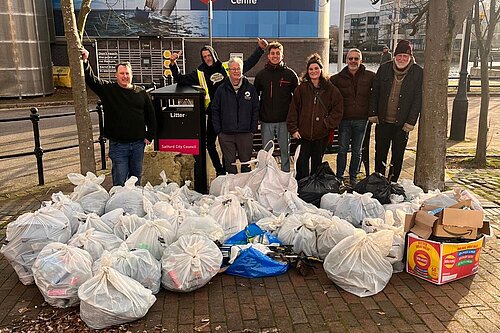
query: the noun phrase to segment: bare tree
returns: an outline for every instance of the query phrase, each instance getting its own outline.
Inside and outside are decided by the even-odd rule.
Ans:
[[[91,118],[88,109],[88,104],[81,52],[83,31],[87,15],[90,11],[90,5],[93,0],[83,0],[81,7],[78,27],[75,16],[73,2],[72,0],[61,0],[61,7],[63,18],[71,76],[74,105],[79,144],[80,166],[80,172],[84,174],[89,171],[96,173],[96,165],[94,151],[94,143]]]
[[[472,8],[474,0],[429,0],[424,58],[424,74],[422,111],[419,123],[418,138],[414,182],[425,190],[439,188],[444,189],[444,172],[445,168],[448,107],[447,101],[448,79],[453,41],[456,35],[461,28],[464,20]]]
[[[488,61],[490,57],[491,47],[496,25],[500,19],[500,4],[495,0],[490,0],[489,9],[487,9],[483,0],[475,2],[474,9],[474,22],[476,39],[480,57],[481,87],[481,102],[479,119],[478,134],[476,146],[476,152],[474,160],[475,164],[479,167],[486,166],[488,127],[489,91],[489,82]],[[484,24],[482,24],[481,17],[484,17]]]

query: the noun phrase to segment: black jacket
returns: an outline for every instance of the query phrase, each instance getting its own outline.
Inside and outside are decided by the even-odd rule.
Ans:
[[[423,68],[414,63],[410,68],[404,79],[401,87],[396,119],[396,124],[402,126],[406,123],[411,125],[415,125],[421,111],[422,101]],[[384,122],[386,115],[388,102],[394,77],[393,60],[385,63],[380,66],[373,80],[372,91],[370,98],[370,103],[369,116],[378,116],[380,122]]]
[[[266,123],[286,122],[289,106],[295,89],[298,85],[298,79],[297,74],[283,63],[278,65],[274,65],[267,63],[264,69],[258,72],[255,78],[254,85],[256,89],[257,93],[260,97],[260,106],[259,121]]]
[[[102,102],[104,110],[104,137],[118,142],[127,143],[147,138],[150,142],[154,139],[157,127],[155,113],[150,97],[144,89],[135,85],[130,89],[122,88],[116,82],[112,82],[100,79],[93,72],[87,61],[84,65],[85,80],[90,89],[98,95]]]
[[[217,90],[212,105],[213,116],[212,120],[214,129],[216,134],[223,133],[241,133],[256,132],[257,130],[259,103],[257,94],[253,85],[244,77],[242,77],[242,83],[237,93],[235,91],[229,78],[226,78],[221,86]]]

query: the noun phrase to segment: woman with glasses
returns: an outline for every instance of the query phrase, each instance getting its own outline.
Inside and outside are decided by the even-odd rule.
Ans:
[[[228,173],[236,174],[238,172],[235,164],[237,156],[240,162],[246,162],[250,160],[253,147],[253,135],[257,130],[258,121],[259,103],[258,96],[254,86],[242,75],[243,61],[237,57],[233,57],[228,61],[229,71],[229,77],[225,78],[222,84],[216,91],[212,105],[213,115],[213,127],[218,137],[223,156],[224,164]],[[246,172],[250,171],[250,165],[241,164],[241,172]]]
[[[307,63],[306,72],[301,79],[302,83],[297,87],[293,95],[287,118],[287,124],[288,130],[292,137],[298,140],[301,147],[298,159],[296,163],[296,179],[299,180],[306,177],[315,172],[318,167],[322,162],[323,157],[328,141],[329,132],[338,127],[343,115],[343,99],[338,89],[331,84],[325,77],[323,73],[323,66],[321,58],[318,54],[313,54],[308,58]]]

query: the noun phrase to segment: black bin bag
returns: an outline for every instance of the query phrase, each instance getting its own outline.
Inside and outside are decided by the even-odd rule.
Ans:
[[[373,193],[373,198],[377,199],[381,204],[387,204],[391,203],[390,197],[392,193],[393,194],[401,195],[404,197],[406,197],[402,186],[396,183],[391,184],[381,173],[374,172],[370,175],[364,179],[359,182],[353,189],[356,192],[362,194],[369,192]]]
[[[364,179],[359,182],[353,189],[356,192],[362,194],[370,192],[373,194],[373,198],[377,199],[381,204],[386,204],[390,203],[391,187],[389,181],[380,173],[375,172],[370,175]]]
[[[328,162],[324,161],[317,169],[315,173],[298,181],[298,194],[301,199],[318,207],[320,206],[321,197],[327,193],[339,193],[340,183],[335,174],[330,167]]]

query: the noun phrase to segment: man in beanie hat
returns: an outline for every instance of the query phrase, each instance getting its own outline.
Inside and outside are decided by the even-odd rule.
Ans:
[[[413,130],[421,110],[422,98],[423,69],[415,63],[410,42],[406,40],[401,40],[396,47],[393,60],[385,63],[380,66],[373,81],[372,92],[370,98],[369,121],[377,124],[375,131],[375,171],[385,175],[388,151],[391,147],[391,166],[388,177],[394,182],[398,180],[402,167],[404,154],[408,140],[409,132]]]
[[[380,65],[388,61],[392,60],[392,55],[390,51],[389,52],[389,47],[386,45],[383,46],[381,57],[380,60]]]
[[[175,81],[180,84],[189,85],[200,85],[205,91],[205,109],[208,116],[207,127],[207,150],[216,172],[217,176],[226,174],[226,170],[222,164],[216,148],[216,141],[217,137],[213,127],[211,103],[217,89],[229,75],[229,69],[228,62],[221,62],[217,55],[216,51],[211,46],[205,45],[200,51],[200,55],[202,63],[197,69],[188,74],[182,75],[179,72],[179,68],[176,63],[181,53],[171,53],[169,66]],[[244,63],[242,70],[243,74],[248,71],[256,65],[267,47],[268,43],[265,39],[257,38],[259,47],[253,53]]]

